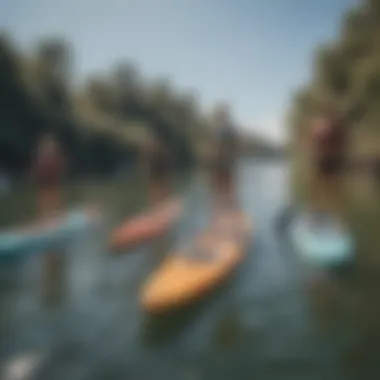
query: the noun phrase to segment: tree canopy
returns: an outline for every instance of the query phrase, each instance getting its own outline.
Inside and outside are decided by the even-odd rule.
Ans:
[[[168,78],[158,78],[154,81],[145,80],[138,67],[129,61],[118,63],[108,71],[85,79],[83,85],[74,84],[75,56],[71,45],[59,38],[48,38],[40,41],[29,55],[22,54],[8,36],[3,34],[0,39],[0,163],[9,170],[22,172],[28,167],[31,152],[36,139],[45,131],[51,131],[59,136],[70,156],[73,168],[79,172],[103,171],[108,172],[124,162],[134,160],[140,145],[149,133],[153,133],[165,141],[169,149],[173,151],[177,162],[184,164],[191,162],[194,154],[194,145],[198,138],[204,135],[204,131],[207,120],[201,111],[195,94],[188,91],[180,91]]]
[[[290,124],[293,137],[297,138],[302,130],[308,126],[307,121],[317,112],[321,110],[328,104],[344,112],[353,124],[356,131],[366,134],[380,133],[380,0],[362,0],[360,4],[346,13],[342,23],[340,33],[335,40],[318,49],[315,58],[315,65],[312,78],[309,84],[299,90],[295,95],[290,114]]]

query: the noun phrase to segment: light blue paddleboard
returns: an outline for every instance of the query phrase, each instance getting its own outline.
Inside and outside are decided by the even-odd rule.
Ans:
[[[68,239],[70,239],[81,233],[92,223],[93,219],[83,210],[76,210],[67,213],[62,219],[60,223],[43,227],[30,231],[23,232],[17,231],[0,231],[0,260],[2,261],[18,257],[27,254],[37,253],[48,249],[52,249],[62,244]]]
[[[330,268],[340,266],[350,262],[353,259],[355,247],[354,240],[348,229],[343,231],[334,220],[331,216],[325,220],[311,224],[309,223],[305,214],[300,214],[293,219],[289,226],[289,233],[293,246],[304,261],[310,264],[324,268]]]

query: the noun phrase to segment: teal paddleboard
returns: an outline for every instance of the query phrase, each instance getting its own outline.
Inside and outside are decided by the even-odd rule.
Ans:
[[[348,229],[344,230],[336,223],[332,217],[322,218],[322,220],[311,223],[305,215],[297,215],[288,226],[290,238],[294,247],[303,260],[310,264],[322,267],[329,268],[343,265],[349,262],[353,259],[355,245],[353,237]]]
[[[0,232],[0,260],[12,259],[12,257],[18,257],[27,254],[36,253],[59,246],[69,239],[73,238],[82,232],[90,225],[93,220],[89,214],[82,210],[70,211],[64,216],[55,222],[40,226],[40,227],[22,231],[6,231]]]

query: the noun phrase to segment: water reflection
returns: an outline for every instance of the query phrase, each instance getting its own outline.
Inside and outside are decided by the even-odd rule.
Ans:
[[[64,292],[67,286],[65,283],[67,274],[64,252],[49,252],[45,254],[43,270],[43,296],[44,302],[47,307],[51,307],[60,303],[64,298]]]
[[[227,311],[221,317],[219,321],[217,321],[213,338],[213,347],[216,351],[223,352],[230,351],[236,348],[239,342],[243,339],[244,331],[241,324],[237,310],[232,308]]]

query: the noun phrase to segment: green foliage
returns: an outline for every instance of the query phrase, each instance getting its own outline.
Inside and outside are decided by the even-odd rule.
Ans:
[[[136,159],[140,145],[144,142],[148,133],[153,133],[163,139],[176,156],[176,162],[183,164],[192,163],[197,139],[206,126],[194,94],[176,91],[172,83],[164,78],[150,83],[144,80],[136,66],[128,62],[117,64],[111,72],[89,78],[80,86],[73,86],[74,59],[71,45],[60,39],[46,39],[40,42],[30,56],[24,56],[17,51],[8,36],[0,35],[0,163],[10,170],[22,172],[28,169],[31,153],[36,140],[44,131],[53,131],[59,135],[69,153],[72,168],[78,172],[110,172],[125,164],[131,164]]]
[[[290,125],[295,138],[307,125],[310,118],[327,104],[337,107],[347,113],[357,128],[376,128],[380,133],[380,113],[379,109],[380,97],[380,0],[363,0],[359,6],[347,12],[343,21],[339,38],[334,42],[319,49],[316,54],[314,76],[309,84],[295,95],[290,115]]]

